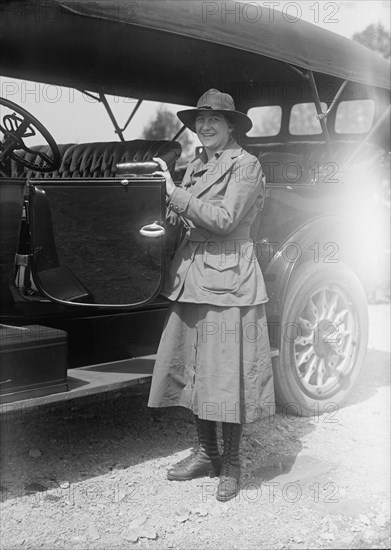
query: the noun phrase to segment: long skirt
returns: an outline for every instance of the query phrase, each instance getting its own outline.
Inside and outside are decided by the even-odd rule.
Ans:
[[[148,406],[155,407],[183,406],[192,410],[199,418],[213,421],[237,423],[248,423],[260,418],[270,417],[274,414],[275,406],[273,377],[269,343],[264,304],[241,307],[227,307],[179,302],[172,302],[169,308],[155,363]]]

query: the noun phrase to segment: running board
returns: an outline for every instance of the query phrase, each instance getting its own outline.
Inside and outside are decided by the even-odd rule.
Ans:
[[[130,387],[135,385],[147,383],[151,380],[153,369],[156,358],[156,354],[131,359],[127,359],[114,362],[105,363],[68,370],[67,382],[69,387],[69,391],[36,397],[29,399],[20,400],[9,403],[0,404],[0,414],[3,414],[31,409],[42,406],[53,404],[91,395],[97,395]],[[271,353],[272,358],[277,357],[279,353],[278,349],[272,348]]]

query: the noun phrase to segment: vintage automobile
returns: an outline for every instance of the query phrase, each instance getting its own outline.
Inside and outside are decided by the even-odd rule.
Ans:
[[[361,371],[367,346],[368,320],[365,293],[378,240],[372,232],[378,213],[371,202],[375,194],[389,185],[390,103],[389,62],[357,43],[256,2],[143,1],[83,2],[49,0],[1,2],[1,75],[78,89],[102,102],[113,122],[118,141],[57,144],[51,134],[28,110],[6,98],[1,99],[0,189],[1,237],[1,370],[0,393],[3,412],[103,392],[150,380],[168,301],[159,294],[167,260],[183,234],[165,224],[164,180],[148,173],[148,163],[156,155],[166,159],[178,185],[184,173],[178,134],[170,140],[125,139],[107,100],[108,94],[138,99],[135,110],[145,99],[191,106],[206,89],[213,87],[233,95],[238,108],[250,116],[255,124],[241,145],[259,158],[267,179],[267,199],[251,231],[269,295],[267,311],[274,369],[277,402],[290,413],[305,415],[333,411],[344,401]],[[29,137],[41,133],[42,146],[28,146]]]

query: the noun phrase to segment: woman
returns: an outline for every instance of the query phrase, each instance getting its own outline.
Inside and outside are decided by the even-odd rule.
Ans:
[[[178,112],[179,119],[199,137],[204,149],[189,165],[180,187],[175,186],[163,160],[156,159],[166,180],[166,190],[170,221],[174,223],[180,218],[185,226],[186,234],[173,259],[163,286],[163,295],[172,300],[159,346],[148,405],[152,407],[183,406],[191,409],[195,416],[199,442],[198,452],[188,466],[174,466],[168,473],[168,479],[181,481],[207,475],[221,475],[216,498],[225,502],[238,494],[240,473],[239,449],[243,424],[274,412],[274,396],[269,344],[264,307],[267,298],[263,277],[254,252],[250,232],[251,224],[264,203],[264,179],[259,161],[240,147],[233,136],[249,131],[253,123],[246,115],[236,110],[231,96],[212,89],[201,96],[196,108]],[[224,453],[220,456],[216,434],[216,422],[222,422]]]

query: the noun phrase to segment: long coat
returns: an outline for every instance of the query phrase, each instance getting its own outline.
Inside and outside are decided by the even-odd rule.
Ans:
[[[257,159],[236,144],[233,148],[226,148],[219,157],[205,164],[200,157],[189,163],[181,187],[176,188],[170,197],[169,208],[175,215],[184,217],[187,228],[186,235],[176,253],[166,275],[162,293],[171,300],[227,306],[247,306],[267,302],[267,296],[263,276],[256,257],[253,241],[250,237],[250,227],[264,202],[265,182],[261,167]]]
[[[184,406],[191,409],[199,418],[224,422],[245,423],[274,413],[274,387],[264,303],[267,299],[263,277],[253,250],[253,243],[250,237],[250,226],[264,202],[264,178],[258,160],[235,144],[207,163],[199,157],[189,164],[181,187],[175,189],[170,198],[169,205],[171,223],[181,217],[187,229],[183,240],[174,257],[164,284],[163,294],[172,300],[160,342],[154,370],[149,401],[150,407]]]

